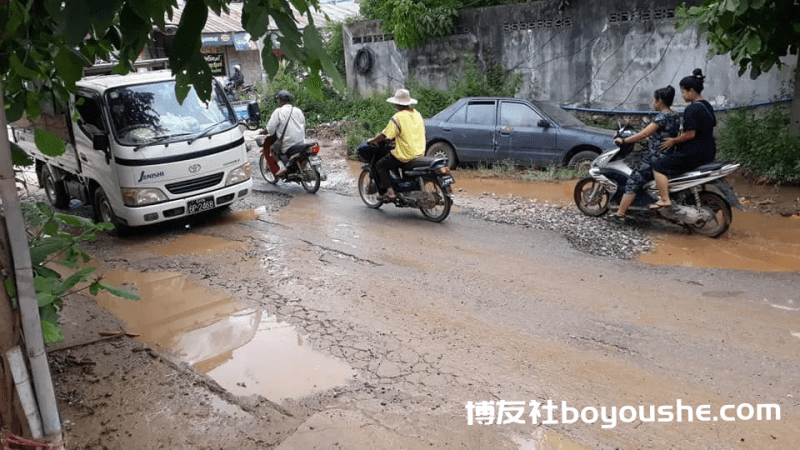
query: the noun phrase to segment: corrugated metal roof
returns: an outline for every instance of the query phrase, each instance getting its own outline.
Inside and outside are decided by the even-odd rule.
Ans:
[[[203,33],[233,33],[243,31],[241,20],[243,3],[229,3],[230,12],[218,15],[210,10]],[[312,17],[315,25],[321,26],[327,23],[326,14],[332,22],[339,22],[351,17],[359,16],[359,3],[351,2],[346,3],[325,3],[320,5],[320,11],[312,10]],[[306,15],[302,15],[295,10],[295,19],[300,30],[309,24]],[[179,4],[173,11],[172,23],[179,24],[184,5]],[[274,21],[270,20],[269,31],[276,31],[277,27]]]

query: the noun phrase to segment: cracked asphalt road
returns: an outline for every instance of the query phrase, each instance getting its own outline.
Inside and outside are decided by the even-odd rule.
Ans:
[[[418,211],[385,206],[379,210],[368,209],[344,181],[310,196],[297,185],[272,187],[258,177],[249,203],[255,210],[193,222],[189,228],[173,227],[124,239],[106,237],[89,249],[109,267],[148,272],[174,271],[204,286],[263,310],[295,326],[318,351],[347,363],[356,373],[347,383],[307,397],[280,402],[275,399],[225,399],[242,407],[248,419],[237,425],[207,416],[228,414],[217,410],[201,416],[207,434],[223,425],[236,429],[227,441],[172,448],[392,448],[588,448],[800,448],[800,323],[799,272],[773,273],[658,266],[581,253],[559,233],[485,221],[459,206],[443,224],[429,223]],[[618,420],[613,428],[603,427],[604,422],[533,423],[528,403],[551,401],[578,409],[672,405],[711,405],[712,416],[723,404],[779,404],[781,420],[651,422]],[[151,249],[187,234],[196,234],[244,244],[243,249],[208,255],[180,254],[166,258]],[[468,425],[467,402],[525,402],[526,412],[513,424]],[[266,438],[263,426],[280,430]],[[160,448],[154,443],[139,448]]]

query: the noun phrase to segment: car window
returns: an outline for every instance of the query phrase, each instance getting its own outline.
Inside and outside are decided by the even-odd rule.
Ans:
[[[467,105],[466,116],[466,123],[470,124],[489,125],[495,125],[495,102],[482,102],[480,103],[470,103]]]
[[[91,137],[96,134],[102,133],[104,129],[102,118],[102,113],[98,99],[87,95],[77,94],[75,107],[79,114],[78,124],[80,128],[87,136]]]
[[[500,119],[500,126],[525,127],[536,127],[541,117],[531,108],[523,103],[509,102],[501,102]]]
[[[467,107],[468,106],[464,105],[456,111],[446,122],[460,124],[466,123],[466,113]]]
[[[555,105],[549,103],[532,101],[532,103],[544,113],[561,126],[574,127],[580,127],[585,124],[570,113]]]

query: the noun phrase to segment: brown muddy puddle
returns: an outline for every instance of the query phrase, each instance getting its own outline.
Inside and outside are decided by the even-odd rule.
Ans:
[[[649,264],[681,266],[703,268],[722,268],[758,271],[800,271],[800,219],[793,217],[770,216],[757,212],[753,207],[744,212],[733,209],[733,220],[730,231],[718,239],[667,232],[652,233],[656,243],[653,253],[640,255],[638,259]],[[572,194],[576,180],[545,182],[529,182],[467,176],[456,171],[456,192],[460,195],[475,197],[491,193],[501,198],[509,195],[553,203],[573,203]],[[735,178],[730,180],[738,195],[752,196],[757,199],[769,197],[785,202],[800,197],[800,187],[779,188],[753,186]]]
[[[258,394],[274,401],[305,396],[344,384],[355,373],[346,363],[314,350],[310,342],[287,323],[278,322],[276,318],[224,293],[214,291],[195,283],[178,273],[166,272],[136,272],[116,269],[103,273],[105,283],[136,291],[141,297],[140,301],[124,300],[103,292],[96,296],[98,303],[125,322],[127,332],[139,335],[139,339],[148,344],[169,350],[200,371],[206,373],[227,390],[238,395]],[[171,255],[186,253],[213,255],[230,248],[238,248],[241,244],[207,236],[188,234],[172,242],[151,248],[156,254]]]

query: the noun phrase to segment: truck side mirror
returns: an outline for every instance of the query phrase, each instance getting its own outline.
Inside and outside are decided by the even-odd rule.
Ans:
[[[92,135],[93,150],[100,150],[106,152],[109,147],[109,140],[107,135],[102,133]]]
[[[261,114],[259,106],[257,102],[250,102],[247,106],[248,117],[246,120],[245,124],[248,129],[253,130],[257,129],[260,125],[261,121]]]
[[[537,124],[540,127],[545,129],[550,127],[550,122],[545,119],[540,119]]]

